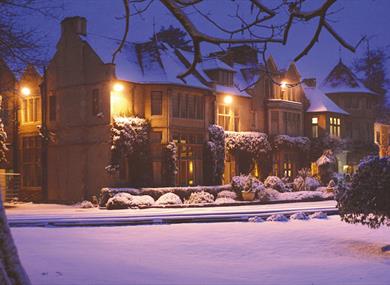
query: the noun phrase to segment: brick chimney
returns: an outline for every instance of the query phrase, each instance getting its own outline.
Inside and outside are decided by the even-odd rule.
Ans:
[[[73,17],[68,17],[64,19],[61,23],[62,30],[62,34],[70,33],[85,36],[87,35],[87,21],[85,17],[75,16]]]
[[[314,87],[315,89],[316,85],[316,78],[305,78],[304,80],[303,78],[303,83],[304,83],[309,87]]]

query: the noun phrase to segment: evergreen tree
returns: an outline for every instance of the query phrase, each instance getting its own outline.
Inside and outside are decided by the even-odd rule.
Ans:
[[[380,95],[380,98],[378,104],[378,115],[382,116],[389,111],[389,106],[386,105],[386,87],[389,82],[387,77],[385,65],[388,58],[384,48],[378,48],[370,49],[369,45],[369,41],[367,41],[367,47],[365,51],[361,57],[354,60],[353,65],[353,70],[358,74],[362,76],[364,84],[369,88]]]
[[[155,40],[167,43],[168,44],[174,48],[182,49],[183,50],[190,51],[192,50],[192,46],[188,44],[192,41],[186,39],[187,35],[184,31],[179,28],[178,28],[171,25],[167,28],[163,27],[161,27],[160,31],[156,33],[152,38],[151,36],[151,41]]]

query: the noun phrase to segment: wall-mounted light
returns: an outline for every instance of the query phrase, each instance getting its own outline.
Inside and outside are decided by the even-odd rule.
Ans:
[[[225,95],[224,99],[223,99],[225,104],[228,105],[230,105],[233,101],[233,97],[230,95]]]
[[[31,91],[30,88],[26,87],[22,87],[21,89],[21,93],[23,96],[27,96],[31,95]]]
[[[282,81],[280,85],[280,86],[283,92],[284,91],[287,89],[288,85],[286,81]]]
[[[122,92],[124,89],[124,85],[120,83],[115,83],[113,86],[113,91],[118,92]]]

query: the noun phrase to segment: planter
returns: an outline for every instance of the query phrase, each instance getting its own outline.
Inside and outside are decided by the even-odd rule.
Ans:
[[[241,191],[241,194],[244,201],[253,201],[255,198],[255,192],[247,191]]]

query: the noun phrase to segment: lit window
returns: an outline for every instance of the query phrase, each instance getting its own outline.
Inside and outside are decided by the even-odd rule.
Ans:
[[[319,128],[318,123],[318,119],[317,117],[313,117],[312,120],[312,137],[314,138],[318,138],[319,134],[318,135]]]
[[[41,119],[41,104],[40,97],[36,96],[27,96],[29,97],[24,97],[22,101],[22,119],[23,123],[32,123],[39,122]]]
[[[341,123],[340,118],[332,117],[330,117],[330,134],[331,136],[340,137],[340,133]]]

